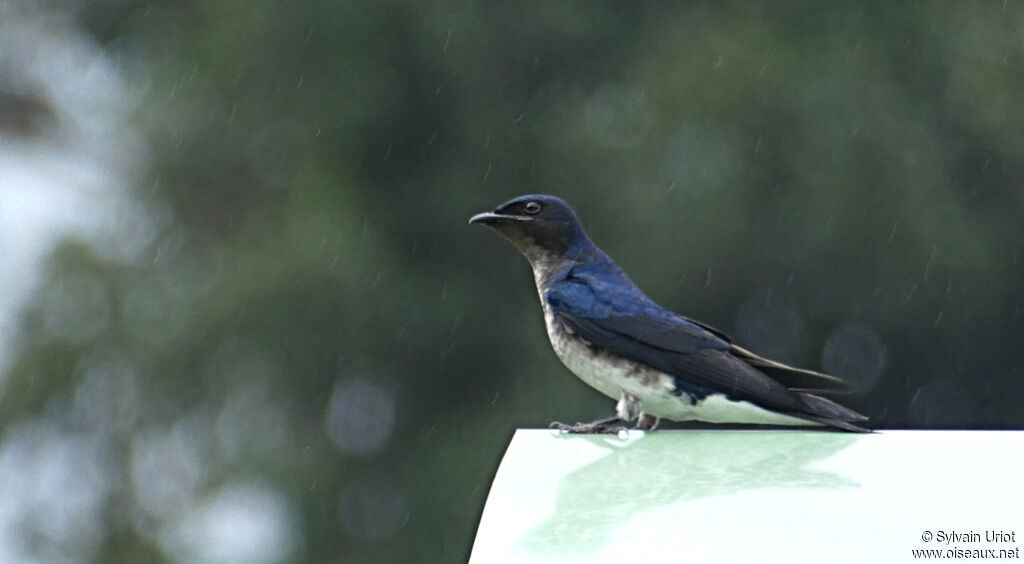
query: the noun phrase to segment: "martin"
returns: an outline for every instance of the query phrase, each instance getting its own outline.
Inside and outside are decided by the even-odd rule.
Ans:
[[[714,328],[662,308],[646,296],[607,255],[590,241],[572,208],[560,198],[547,195],[527,195],[506,202],[493,211],[475,215],[468,222],[487,225],[509,240],[530,261],[551,344],[560,361],[584,382],[618,402],[615,417],[584,424],[568,425],[555,422],[552,427],[576,433],[617,432],[617,422],[636,423],[637,429],[653,430],[660,420],[781,425],[822,425],[850,432],[867,432],[861,425],[867,417],[816,394],[846,390],[846,383],[839,378],[769,360],[732,343],[729,337]]]

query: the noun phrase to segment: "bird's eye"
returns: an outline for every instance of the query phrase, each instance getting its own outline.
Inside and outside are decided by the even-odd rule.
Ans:
[[[541,204],[535,201],[529,201],[524,204],[523,209],[526,213],[531,215],[535,215],[540,212],[542,208]]]

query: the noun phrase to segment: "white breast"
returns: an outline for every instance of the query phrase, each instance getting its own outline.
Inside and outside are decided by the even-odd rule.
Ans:
[[[586,341],[571,332],[571,330],[558,320],[547,304],[543,302],[545,322],[550,342],[557,356],[565,366],[587,384],[613,399],[619,399],[623,392],[631,393],[642,405],[652,402],[673,400],[680,403],[680,398],[673,396],[674,385],[672,377],[649,367],[608,353],[592,349]]]

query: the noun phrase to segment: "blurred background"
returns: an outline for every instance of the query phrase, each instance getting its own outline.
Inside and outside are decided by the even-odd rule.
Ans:
[[[522,193],[556,193],[574,205],[592,236],[655,301],[729,332],[737,342],[767,356],[848,377],[861,391],[843,401],[869,415],[878,428],[1006,428],[1024,427],[1024,4],[1017,2],[680,2],[670,3],[539,2],[511,5],[467,2],[0,0],[0,562],[460,562],[466,559],[492,475],[514,429],[607,416],[614,405],[567,373],[549,348],[528,265],[508,243],[466,219]]]

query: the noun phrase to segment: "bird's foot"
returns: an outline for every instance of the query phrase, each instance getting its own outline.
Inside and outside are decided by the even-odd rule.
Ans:
[[[617,434],[621,431],[628,429],[625,426],[617,424],[620,420],[616,417],[596,421],[589,423],[577,423],[573,425],[559,422],[552,422],[548,428],[556,429],[562,432],[577,434]]]
[[[642,412],[637,419],[636,428],[638,430],[647,431],[654,430],[657,426],[659,422],[659,418],[648,413]]]

